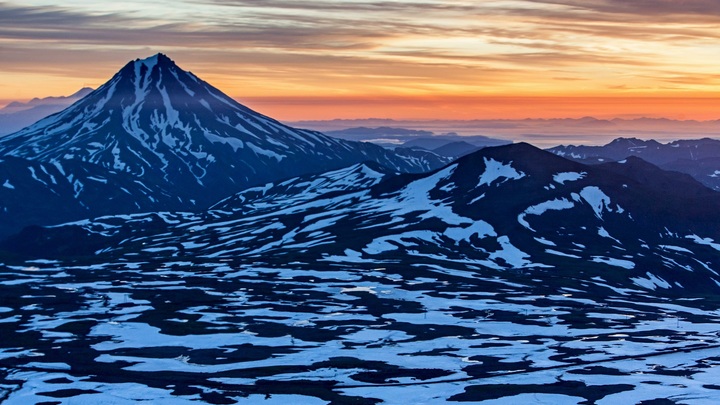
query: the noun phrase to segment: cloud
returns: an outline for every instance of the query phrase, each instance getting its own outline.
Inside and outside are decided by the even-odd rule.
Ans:
[[[606,92],[665,91],[669,85],[679,90],[710,91],[717,83],[710,57],[720,37],[715,1],[526,0],[492,1],[399,0],[395,1],[279,0],[156,0],[150,3],[130,0],[126,3],[68,2],[61,6],[46,6],[42,0],[0,2],[0,39],[2,46],[0,89],[11,84],[7,73],[31,73],[78,78],[98,85],[127,61],[162,51],[231,94],[275,97],[323,93],[333,95],[503,94],[508,93],[543,94],[556,91],[566,95]]]
[[[624,19],[635,18],[634,22],[643,21],[650,21],[693,22],[697,23],[720,20],[717,10],[718,5],[716,0],[687,0],[683,1],[673,0],[634,0],[630,1],[624,0],[525,0],[528,2],[543,5],[557,5],[567,7],[569,12],[578,13],[590,13],[601,19],[611,17]]]
[[[436,43],[436,47],[429,50],[442,57],[455,53],[453,38],[475,39],[476,49],[461,49],[477,58],[498,53],[494,48],[485,53],[483,45],[502,45],[516,49],[518,54],[532,55],[546,50],[564,52],[568,58],[585,53],[594,38],[598,42],[610,38],[634,39],[639,41],[717,39],[720,34],[712,27],[688,26],[646,26],[636,23],[642,14],[667,15],[669,11],[688,12],[671,1],[660,1],[661,7],[655,8],[647,2],[595,1],[549,1],[529,0],[513,2],[514,8],[489,2],[395,1],[363,2],[262,0],[177,1],[177,10],[183,10],[183,4],[203,7],[206,12],[194,16],[192,10],[169,17],[155,14],[133,12],[131,6],[124,12],[103,13],[97,10],[79,8],[14,6],[0,2],[0,39],[49,41],[71,45],[173,47],[192,49],[224,48],[228,50],[258,48],[292,52],[313,51],[367,51],[360,57],[375,58],[400,49],[417,50],[411,46],[403,46],[403,39],[413,38],[419,43]],[[691,2],[682,3],[696,3],[693,16],[702,18],[709,2]],[[619,26],[617,15],[630,22]],[[598,49],[589,49],[599,55]]]

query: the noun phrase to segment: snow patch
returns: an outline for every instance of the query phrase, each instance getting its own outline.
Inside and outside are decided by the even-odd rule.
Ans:
[[[659,247],[664,250],[668,250],[685,253],[693,254],[693,252],[685,248],[679,247],[680,246],[666,245],[660,245]]]
[[[544,202],[527,208],[523,213],[518,216],[518,222],[525,228],[535,232],[534,228],[531,228],[529,224],[524,218],[528,215],[534,215],[538,216],[544,213],[549,210],[562,210],[569,209],[574,207],[574,203],[565,198],[562,198]]]
[[[375,210],[379,212],[391,212],[393,217],[397,218],[410,213],[420,213],[420,219],[438,218],[446,224],[453,225],[464,225],[476,222],[469,218],[463,217],[455,213],[450,206],[440,201],[434,200],[430,194],[432,190],[436,189],[439,183],[445,179],[449,178],[457,168],[457,164],[454,164],[432,175],[412,182],[403,189],[397,199],[384,201],[379,205],[368,207],[368,209]]]
[[[362,258],[362,253],[351,249],[344,249],[344,256],[337,255],[327,256],[322,259],[322,261],[330,262],[335,263],[341,262],[350,263],[364,263],[369,262]]]
[[[455,227],[449,227],[445,230],[444,235],[455,241],[457,245],[460,240],[470,241],[471,236],[476,235],[480,238],[487,236],[492,236],[496,235],[492,226],[488,223],[484,221],[478,221],[465,228]]]
[[[610,202],[610,198],[598,187],[594,186],[588,186],[583,189],[580,193],[580,195],[591,207],[595,213],[598,218],[602,219],[602,214],[604,210],[612,212],[612,210],[609,206]]]
[[[498,259],[502,259],[506,263],[512,268],[520,268],[527,267],[532,264],[526,259],[530,256],[510,243],[508,236],[499,236],[496,241],[501,245],[501,250],[491,253],[489,257],[492,260],[497,262]]]
[[[690,235],[686,236],[687,239],[691,239],[697,244],[709,246],[716,250],[720,251],[720,244],[714,242],[714,240],[710,238],[702,238],[696,235]]]
[[[535,240],[540,243],[549,246],[558,246],[553,242],[551,241],[541,237],[534,237]]]
[[[412,247],[418,245],[413,240],[428,242],[435,244],[439,243],[437,233],[430,231],[411,231],[400,234],[387,236],[376,239],[363,249],[364,252],[370,254],[378,254],[390,250],[394,250],[398,249],[398,246],[388,242],[393,242],[404,247]]]
[[[565,253],[552,249],[545,249],[546,253],[554,255],[572,258],[577,259],[581,259],[581,257],[579,256]]]
[[[477,202],[481,200],[481,199],[485,197],[485,193],[482,194],[472,200],[468,205],[472,205]]]
[[[598,230],[598,235],[602,237],[611,239],[618,243],[618,244],[622,244],[620,241],[610,235],[607,230],[604,229],[604,227],[599,227]]]
[[[524,173],[518,171],[510,165],[513,163],[506,164],[493,159],[484,158],[485,169],[480,178],[478,186],[486,185],[490,185],[497,180],[502,179],[506,179],[497,184],[500,184],[511,179],[517,180],[526,176]]]
[[[215,143],[219,143],[226,144],[232,147],[235,152],[239,149],[244,148],[244,142],[239,139],[231,137],[223,137],[209,132],[205,132],[204,135],[210,142]]]
[[[553,179],[556,183],[563,184],[566,182],[570,182],[579,180],[585,177],[588,174],[585,172],[580,173],[574,172],[561,172],[553,175]]]
[[[272,151],[259,147],[247,141],[246,145],[258,155],[263,155],[272,158],[276,159],[279,162],[285,158],[285,155],[281,155]]]
[[[646,272],[648,278],[644,278],[640,277],[632,278],[633,283],[641,287],[649,289],[654,291],[657,288],[669,289],[671,286],[668,282],[660,278],[649,272]]]
[[[366,292],[374,295],[378,295],[377,294],[375,290],[376,286],[355,286],[357,287],[343,288],[341,289],[341,293],[356,292]]]
[[[592,261],[598,263],[602,263],[610,265],[627,269],[633,269],[636,265],[631,261],[619,259],[600,256],[593,256]]]

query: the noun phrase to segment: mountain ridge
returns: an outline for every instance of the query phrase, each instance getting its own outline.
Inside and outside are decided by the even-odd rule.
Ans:
[[[401,174],[357,188],[345,189],[331,188],[328,193],[304,194],[305,187],[289,194],[294,203],[270,205],[265,193],[281,184],[270,185],[238,194],[244,198],[229,199],[217,210],[200,213],[151,213],[132,216],[114,216],[46,229],[33,229],[5,243],[5,248],[43,242],[42,252],[50,254],[56,246],[66,253],[89,245],[94,251],[84,250],[81,256],[95,254],[103,260],[219,260],[281,262],[288,260],[310,263],[411,264],[422,260],[444,267],[477,272],[519,270],[556,273],[583,280],[602,277],[625,289],[644,285],[632,280],[648,278],[667,281],[666,293],[682,295],[683,291],[710,292],[720,288],[720,279],[713,268],[720,266],[716,251],[720,237],[720,221],[715,214],[720,207],[720,195],[685,175],[666,172],[640,159],[606,165],[587,166],[522,143],[482,149],[433,172],[422,174]],[[358,167],[340,171],[339,181],[358,171]],[[293,184],[316,184],[311,177]]]
[[[68,96],[54,96],[42,98],[34,98],[27,102],[11,102],[0,110],[0,136],[4,136],[19,131],[43,118],[61,111],[88,94],[94,90],[88,87],[85,87]]]
[[[708,187],[720,192],[720,141],[707,137],[699,139],[683,139],[670,142],[664,144],[652,139],[622,138],[617,138],[605,145],[599,146],[573,145],[563,145],[547,149],[551,152],[577,161],[591,163],[600,163],[612,161],[619,161],[634,156],[639,157],[666,170],[682,172],[688,174]]]

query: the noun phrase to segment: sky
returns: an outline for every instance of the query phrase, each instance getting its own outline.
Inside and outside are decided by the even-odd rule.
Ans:
[[[601,118],[665,117],[673,119],[720,120],[720,5],[717,0],[423,0],[168,0],[108,2],[76,0],[52,1],[42,0],[0,1],[0,104],[38,97],[68,95],[85,86],[98,87],[129,61],[161,52],[242,103],[281,120],[352,118],[434,119],[567,118],[590,116]]]

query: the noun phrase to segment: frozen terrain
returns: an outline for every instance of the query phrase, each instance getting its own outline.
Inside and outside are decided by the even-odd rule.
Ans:
[[[0,395],[3,404],[50,403],[259,403],[358,404],[455,403],[717,403],[720,399],[720,321],[717,193],[635,160],[601,167],[585,166],[521,144],[479,151],[439,170],[423,175],[391,176],[364,164],[315,176],[303,176],[246,190],[220,202],[212,211],[193,213],[169,212],[111,216],[29,231],[2,245],[16,249],[0,268]],[[640,168],[651,180],[634,177]]]
[[[0,276],[0,366],[0,398],[4,404],[50,403],[132,403],[141,400],[157,403],[314,403],[440,403],[462,401],[497,403],[538,402],[567,403],[634,403],[665,398],[680,403],[713,403],[720,400],[720,367],[717,299],[690,295],[680,300],[665,299],[639,289],[614,289],[603,280],[555,280],[549,272],[473,272],[462,266],[441,269],[420,261],[412,266],[387,264],[375,268],[365,264],[276,264],[207,261],[187,262],[100,263],[92,266],[62,266],[47,262],[25,267],[4,267]]]

